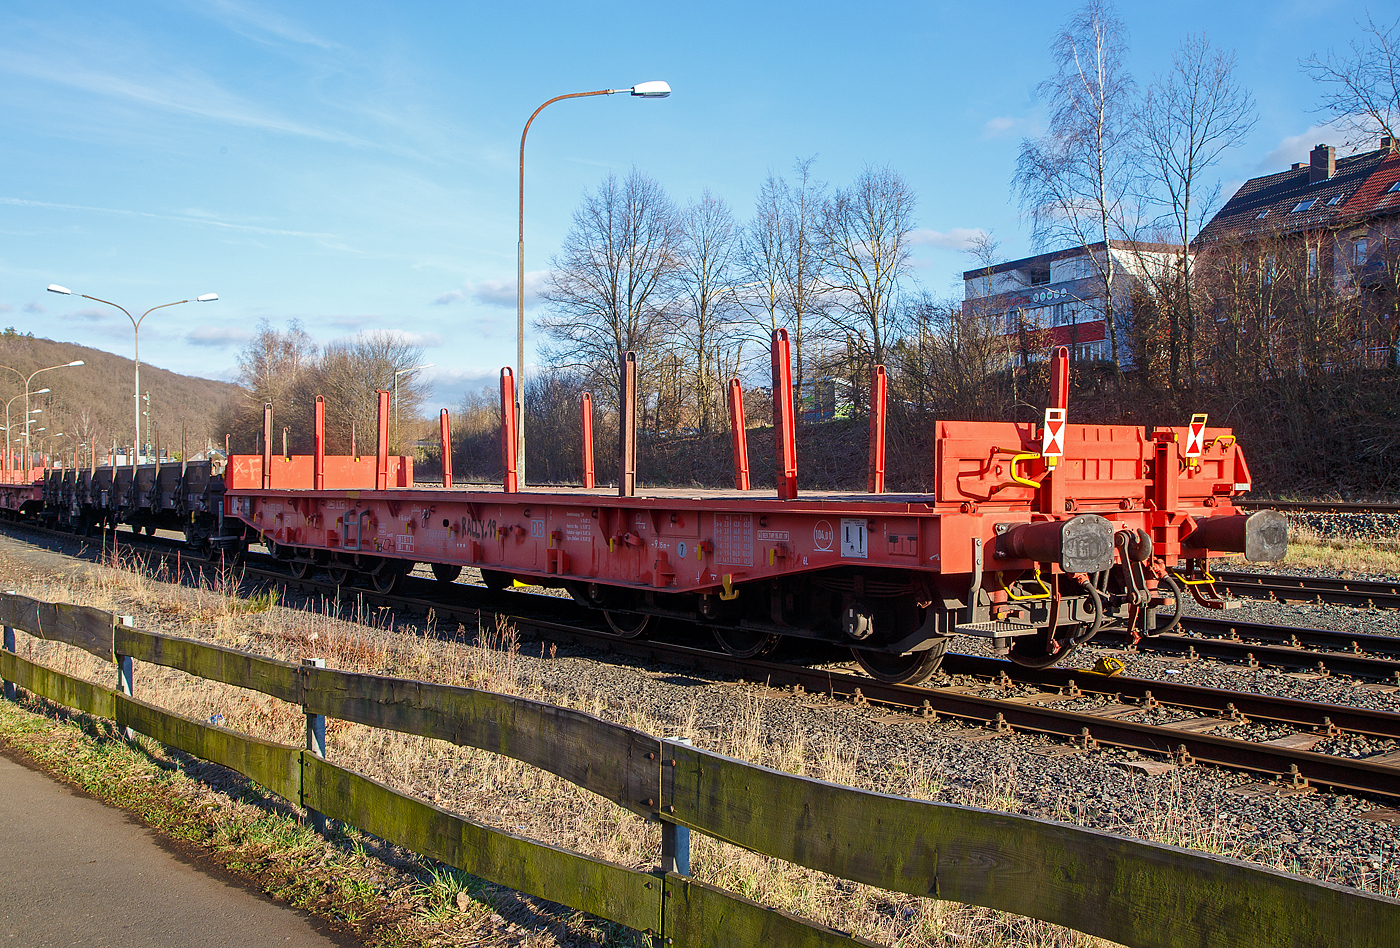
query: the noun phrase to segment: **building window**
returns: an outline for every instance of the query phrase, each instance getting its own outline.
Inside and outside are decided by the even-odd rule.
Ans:
[[[1275,257],[1269,256],[1264,259],[1263,274],[1263,281],[1266,286],[1271,286],[1274,281],[1276,265]]]
[[[1304,212],[1312,208],[1316,202],[1317,198],[1310,198],[1299,202],[1296,204],[1291,213],[1295,213]]]
[[[1400,193],[1400,180],[1397,180],[1388,188],[1387,193]]]
[[[1032,286],[1037,286],[1051,283],[1051,270],[1049,265],[1043,266],[1031,266],[1029,273],[1029,281]]]
[[[1307,269],[1309,278],[1314,278],[1317,276],[1318,264],[1318,248],[1314,246],[1309,246],[1307,250]]]
[[[1269,212],[1269,208],[1264,208],[1266,209],[1260,211],[1256,216],[1255,220],[1261,220],[1265,218]]]
[[[1329,206],[1335,206],[1341,204],[1346,197],[1346,193],[1339,193],[1335,195],[1327,202]]]
[[[1358,267],[1363,266],[1366,262],[1368,251],[1368,239],[1363,237],[1356,240],[1353,244],[1353,265]]]

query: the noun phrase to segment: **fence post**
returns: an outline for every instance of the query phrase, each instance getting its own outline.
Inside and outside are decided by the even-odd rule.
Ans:
[[[127,697],[134,697],[134,660],[131,656],[114,654],[118,673],[118,692]],[[119,616],[118,621],[123,627],[130,628],[135,624],[132,616]],[[132,728],[126,727],[123,731],[124,738],[129,741],[135,740],[137,734]]]
[[[15,629],[8,626],[3,626],[3,650],[16,654],[16,644]],[[5,700],[16,701],[16,683],[5,680],[3,684],[3,693]],[[6,594],[13,594],[14,590],[6,590]]]
[[[662,845],[661,866],[662,872],[690,875],[690,828],[663,821],[662,826]],[[671,743],[692,746],[692,740],[688,738],[667,739],[667,743]]]
[[[305,713],[306,727],[305,750],[324,760],[326,756],[326,720],[324,715]],[[307,819],[313,829],[322,834],[326,832],[327,823],[325,815],[307,806],[306,811]],[[309,658],[301,660],[304,667],[325,668],[324,658]]]

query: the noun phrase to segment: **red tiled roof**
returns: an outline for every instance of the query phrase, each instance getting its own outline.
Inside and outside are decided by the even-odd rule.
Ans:
[[[1400,212],[1400,192],[1391,192],[1390,188],[1400,179],[1400,155],[1392,152],[1376,168],[1367,180],[1342,207],[1338,218],[1349,220],[1362,219]]]

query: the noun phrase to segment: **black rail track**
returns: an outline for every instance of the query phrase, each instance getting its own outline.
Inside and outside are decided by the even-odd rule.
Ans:
[[[1033,685],[1043,690],[1033,694],[986,695],[987,686],[938,687],[894,685],[838,669],[737,658],[718,651],[654,640],[618,638],[587,617],[573,601],[557,597],[492,591],[468,583],[443,583],[409,576],[405,590],[388,596],[366,589],[343,587],[315,576],[297,580],[276,568],[272,558],[253,555],[243,566],[244,578],[271,583],[331,602],[355,601],[472,626],[503,617],[525,635],[601,648],[636,659],[691,668],[701,672],[881,704],[927,718],[946,717],[1007,732],[1022,731],[1064,738],[1084,748],[1107,745],[1290,779],[1294,783],[1400,798],[1400,752],[1356,759],[1302,749],[1332,734],[1349,732],[1374,738],[1400,739],[1400,714],[1119,676],[1111,678],[1068,669],[1031,670],[1006,661],[954,654],[945,655],[944,668],[952,674],[973,675],[1006,685]],[[1267,721],[1302,731],[1277,743],[1262,743],[1209,732],[1252,722]],[[1165,725],[1131,720],[1160,706],[1178,708],[1194,716]],[[1079,708],[1086,694],[1113,699]],[[166,557],[175,552],[163,544],[146,550]],[[186,559],[192,571],[201,564]]]
[[[1247,510],[1272,509],[1287,513],[1354,514],[1400,515],[1400,504],[1351,502],[1297,502],[1262,500],[1236,500],[1231,501],[1234,506]]]
[[[1323,603],[1360,606],[1371,608],[1400,608],[1400,582],[1386,582],[1346,580],[1334,578],[1263,573],[1222,571],[1214,573],[1217,586],[1233,595],[1269,599],[1286,602]]]

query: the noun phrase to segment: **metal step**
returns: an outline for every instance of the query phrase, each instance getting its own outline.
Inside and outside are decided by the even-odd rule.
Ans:
[[[1040,631],[1038,627],[1019,623],[1000,620],[958,624],[954,629],[955,633],[964,635],[987,638],[1001,638],[1035,634]]]

